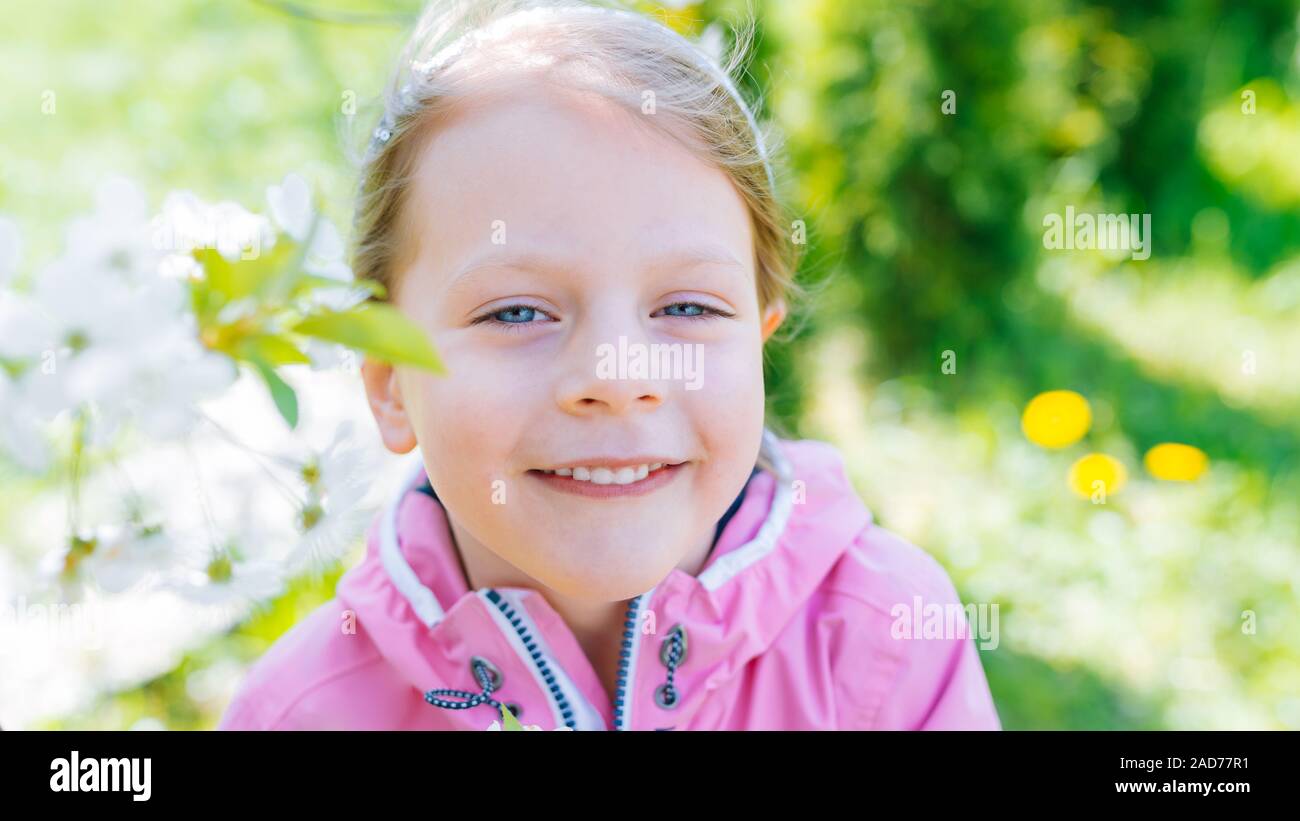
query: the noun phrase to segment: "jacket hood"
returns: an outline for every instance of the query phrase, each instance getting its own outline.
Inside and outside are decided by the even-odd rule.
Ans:
[[[475,659],[491,661],[500,685],[491,695],[504,703],[529,704],[526,723],[587,729],[627,729],[658,721],[649,710],[667,678],[677,700],[672,709],[678,723],[689,718],[711,691],[738,674],[751,659],[763,653],[803,607],[872,518],[847,480],[839,454],[829,445],[812,441],[790,442],[766,431],[757,467],[733,516],[727,521],[703,570],[696,577],[676,568],[633,602],[628,617],[619,689],[612,704],[572,633],[540,592],[525,588],[467,589],[441,503],[419,489],[426,479],[422,463],[413,457],[410,476],[369,528],[365,558],[341,578],[335,594],[388,664],[410,685],[425,693],[440,689],[469,696],[482,690]],[[451,719],[482,730],[493,716],[481,705],[477,709],[445,710]],[[682,628],[684,661],[665,670],[666,644],[675,628]],[[635,628],[647,611],[653,613],[654,633]]]

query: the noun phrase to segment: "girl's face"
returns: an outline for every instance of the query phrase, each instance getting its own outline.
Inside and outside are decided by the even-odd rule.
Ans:
[[[426,331],[450,371],[443,376],[367,361],[366,384],[387,447],[402,453],[419,444],[432,484],[456,525],[521,572],[563,595],[611,602],[643,593],[712,539],[714,525],[744,484],[759,451],[764,415],[762,344],[783,318],[780,306],[760,313],[756,291],[753,235],[746,206],[727,176],[644,122],[598,98],[530,85],[455,112],[423,148],[405,212],[409,264],[396,273],[398,306]]]

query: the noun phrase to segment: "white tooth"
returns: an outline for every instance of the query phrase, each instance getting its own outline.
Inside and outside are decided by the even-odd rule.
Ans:
[[[591,472],[587,467],[573,467],[572,476],[575,480],[584,481],[591,481]]]
[[[652,471],[660,469],[664,463],[654,463],[649,466],[649,470]]]
[[[591,480],[594,484],[603,485],[607,485],[613,483],[615,477],[613,471],[603,467],[596,467],[591,470]]]
[[[636,480],[636,469],[632,467],[624,467],[619,469],[614,473],[613,482],[620,485],[626,485],[631,483]]]
[[[565,476],[569,476],[573,475],[573,470],[569,468],[562,468],[553,471],[556,475]]]
[[[636,467],[636,480],[640,480],[646,478],[650,470],[650,465],[643,464]]]

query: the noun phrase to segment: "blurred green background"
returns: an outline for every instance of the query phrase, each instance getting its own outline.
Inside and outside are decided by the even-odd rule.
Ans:
[[[947,567],[965,601],[999,605],[1000,643],[981,655],[1006,728],[1300,728],[1300,218],[1300,66],[1295,2],[895,2],[891,0],[754,0],[758,39],[745,86],[786,139],[786,193],[809,235],[802,276],[812,292],[795,333],[769,349],[772,418],[789,433],[826,439],[842,447],[855,482],[879,521],[928,549]],[[176,187],[261,208],[264,187],[297,170],[323,190],[331,216],[346,226],[354,176],[348,149],[374,125],[374,100],[419,3],[348,0],[93,3],[53,0],[7,6],[0,46],[0,209],[23,227],[28,260],[54,256],[63,220],[88,208],[95,185],[109,172],[137,178],[155,198]],[[279,635],[330,595],[339,571],[303,581],[247,624],[200,644],[171,672],[41,726],[210,728],[217,722],[229,691],[199,685],[213,669],[232,680]],[[1042,217],[1070,205],[1078,211],[1152,214],[1152,257],[1045,250]],[[1049,452],[1025,440],[1019,416],[1032,396],[1053,389],[1078,390],[1092,405],[1094,425],[1082,443]],[[1065,478],[1072,463],[1090,450],[1111,454],[1127,467],[1130,481],[1100,505],[1072,493]],[[1143,471],[1142,454],[1160,442],[1186,442],[1209,454],[1209,472],[1192,483],[1160,482]],[[718,0],[663,11],[678,29],[698,35],[712,22],[739,22],[747,4]],[[19,514],[0,507],[0,530]]]

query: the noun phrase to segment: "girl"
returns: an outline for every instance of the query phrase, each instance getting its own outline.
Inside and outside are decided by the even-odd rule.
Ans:
[[[279,640],[250,672],[219,726],[238,729],[487,729],[508,709],[526,724],[548,729],[750,729],[999,728],[999,721],[966,625],[939,638],[902,637],[895,626],[919,606],[961,607],[949,577],[930,556],[875,525],[846,478],[839,455],[825,443],[783,441],[764,428],[763,344],[785,319],[794,259],[762,135],[725,70],[690,42],[648,17],[604,6],[518,1],[437,3],[426,12],[399,63],[362,175],[356,222],[355,272],[385,284],[390,299],[427,331],[449,369],[438,376],[368,359],[362,370],[370,405],[386,448],[418,455],[408,482],[369,530],[366,558],[340,580],[336,597]]]

